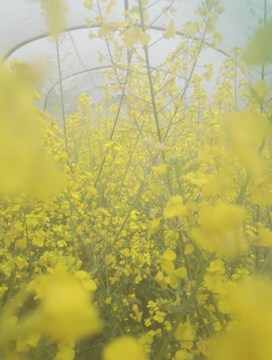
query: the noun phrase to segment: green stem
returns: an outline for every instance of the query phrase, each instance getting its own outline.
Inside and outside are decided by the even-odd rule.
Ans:
[[[180,323],[186,314],[187,311],[189,307],[193,302],[198,290],[201,285],[202,281],[202,278],[206,271],[206,269],[214,256],[214,254],[211,254],[210,258],[208,260],[205,265],[205,266],[200,273],[197,280],[196,280],[194,288],[193,288],[191,293],[187,300],[183,306],[175,322],[164,343],[155,359],[156,360],[161,360],[165,354],[170,343],[175,334],[176,331]]]
[[[109,142],[110,140],[111,142],[114,134],[114,133],[119,117],[122,106],[123,99],[125,95],[125,89],[123,88],[119,106],[117,113],[111,133]],[[102,163],[100,167],[98,175],[94,185],[95,187],[97,184],[99,179],[102,172],[102,170],[104,166],[106,158],[106,156],[104,156]],[[111,53],[108,41],[106,36],[104,36],[109,54],[111,59],[112,65],[114,64],[113,58]],[[114,70],[118,82],[120,86],[121,84],[116,68],[114,68]],[[124,85],[124,87],[127,83],[129,76],[129,70],[126,75],[126,79]],[[97,1],[97,5],[99,10],[99,14],[102,18],[101,11],[99,4],[99,1]],[[131,58],[131,56],[129,56],[128,59],[128,63],[130,62]]]
[[[255,249],[255,272],[257,272],[259,267],[259,246],[256,246]]]
[[[144,48],[146,65],[147,69],[147,73],[149,82],[149,86],[152,103],[153,111],[157,132],[158,139],[160,144],[162,143],[162,137],[160,127],[158,114],[155,97],[154,88],[151,73],[151,69],[149,59],[148,48],[145,44],[143,47]],[[139,2],[139,9],[141,24],[142,31],[145,32],[144,20],[143,13],[143,9],[142,5],[141,0]],[[171,183],[170,178],[168,173],[166,177],[166,182],[171,196],[173,196],[172,184]],[[164,161],[165,159],[165,153],[166,152],[162,151],[162,157]]]
[[[195,304],[196,312],[198,316],[199,320],[203,327],[208,337],[209,336],[211,335],[210,332],[207,327],[204,320],[202,315],[200,311],[196,295],[194,299]]]
[[[122,107],[122,103],[124,95],[124,90],[123,90],[120,102],[117,113],[115,119],[113,127],[111,133],[109,141],[111,141],[113,137],[114,132],[116,127],[116,125],[118,121],[119,115]],[[105,155],[100,166],[99,172],[95,182],[94,185],[95,188],[98,182],[106,159],[106,155]]]
[[[256,246],[255,249],[255,272],[257,272],[259,268],[259,246]],[[256,230],[258,229],[258,225],[260,213],[260,209],[259,205],[257,205],[256,216]]]
[[[197,63],[197,59],[196,59],[193,64],[192,68],[187,81],[186,82],[184,89],[179,93],[182,100],[184,98],[186,91],[190,84],[191,79],[193,75]],[[178,111],[179,107],[178,106],[175,110],[170,122],[169,126],[164,136],[163,142],[165,142],[166,139],[171,127],[172,123],[172,119],[174,119]],[[202,47],[202,46],[204,42],[207,29],[209,22],[210,21],[207,21],[203,34],[198,52],[198,57],[201,51]]]
[[[225,329],[226,327],[225,324],[224,319],[221,313],[218,308],[216,301],[214,297],[214,295],[211,291],[210,294],[210,298],[215,310],[216,315],[221,325],[222,329],[226,330]]]
[[[267,266],[271,261],[272,253],[272,249],[271,249],[267,256],[260,272],[260,274],[263,274],[265,269]]]
[[[46,338],[42,338],[42,339],[39,345],[36,353],[35,358],[34,360],[40,360],[43,352],[46,341]]]
[[[100,234],[98,230],[96,230],[94,226],[86,219],[84,217],[78,210],[75,206],[71,201],[68,195],[63,191],[64,196],[66,197],[69,202],[74,208],[78,215],[83,218],[86,223],[95,234],[97,235],[106,243],[112,248],[121,256],[127,261],[135,267],[137,268],[148,277],[157,283],[157,282],[153,276],[142,268],[133,262],[130,258],[126,256],[107,238],[101,234]],[[176,292],[169,288],[168,291],[174,295],[176,296]]]
[[[127,173],[129,169],[130,164],[137,145],[140,137],[141,135],[141,131],[139,131],[139,133],[133,148],[127,165],[126,168],[125,172],[121,181],[120,189],[117,197],[116,204],[117,202],[118,204],[121,193],[125,178],[126,178]],[[141,129],[143,128],[144,122],[143,123]]]
[[[160,129],[158,116],[155,98],[154,91],[153,83],[152,80],[151,71],[149,59],[148,49],[146,45],[143,46],[144,49],[147,69],[147,73],[149,82],[149,86],[151,97],[153,110],[156,126],[159,143],[162,143],[162,138]],[[139,8],[141,23],[142,31],[145,32],[142,3],[141,0],[139,2]]]
[[[140,187],[132,204],[118,232],[113,242],[114,245],[117,241],[122,231],[123,230],[128,219],[129,218],[132,211],[134,209],[138,202],[141,194],[144,188],[145,184],[145,182],[143,181],[140,186]]]
[[[183,256],[184,258],[187,271],[189,280],[192,281],[193,279],[192,277],[190,265],[188,260],[188,256],[184,254],[184,243],[183,238],[181,233],[181,231],[179,235],[181,242],[180,240],[179,244],[182,249]],[[199,320],[203,327],[207,335],[210,336],[210,333],[206,325],[202,315],[200,311],[196,295],[194,299],[194,300],[196,312],[198,316]],[[182,243],[182,247],[181,245]]]
[[[30,274],[32,277],[33,273],[32,257],[31,255],[31,246],[29,238],[28,229],[28,227],[26,221],[25,212],[24,215],[25,231],[26,233],[27,247],[29,263],[29,268]]]
[[[13,292],[15,286],[16,272],[16,268],[15,268],[12,273],[9,284],[9,288],[6,300],[6,304],[7,302],[8,304],[11,299],[13,294]]]
[[[248,185],[250,180],[250,177],[249,172],[248,172],[244,181],[242,185],[239,193],[236,199],[236,204],[240,205],[241,204],[242,204],[246,191]]]
[[[58,61],[58,70],[60,87],[61,101],[62,112],[63,126],[65,141],[65,145],[66,151],[68,155],[67,160],[67,164],[69,167],[69,157],[68,144],[66,126],[66,122],[64,104],[63,89],[62,80],[61,69],[60,60],[59,47],[58,38],[56,38],[57,59]]]

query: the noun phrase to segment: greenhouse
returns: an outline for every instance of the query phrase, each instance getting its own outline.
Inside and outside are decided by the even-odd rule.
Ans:
[[[272,0],[1,0],[0,9],[0,249],[0,360],[204,360],[266,360],[272,357],[272,124]]]

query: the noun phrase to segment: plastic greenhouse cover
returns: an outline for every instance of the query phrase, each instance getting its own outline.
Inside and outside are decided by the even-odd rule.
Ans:
[[[40,8],[41,0],[1,0],[0,10],[0,48],[5,61],[17,60],[27,62],[42,61],[44,70],[43,80],[38,89],[42,95],[42,101],[38,106],[51,112],[54,104],[60,105],[59,78],[55,43],[48,35],[48,30],[45,19]],[[102,94],[102,85],[111,82],[101,75],[100,71],[111,66],[107,58],[101,63],[99,59],[99,54],[108,54],[105,41],[101,38],[96,37],[89,41],[88,34],[90,30],[86,25],[85,17],[91,19],[96,14],[94,10],[88,11],[83,5],[83,0],[66,0],[64,5],[68,7],[66,30],[60,37],[59,46],[66,112],[71,112],[76,106],[78,93],[89,93],[93,99],[93,103],[101,102]],[[223,61],[234,47],[245,47],[253,30],[259,27],[257,20],[250,12],[250,3],[246,0],[220,0],[219,4],[225,7],[227,11],[220,15],[216,25],[218,31],[222,33],[223,39],[217,50],[209,46],[201,53],[199,64],[203,65],[208,62],[214,63],[214,74],[218,71]],[[163,7],[168,6],[170,2],[166,0],[150,0],[148,6],[154,4],[147,9],[151,26],[149,33],[154,44],[149,49],[151,67],[155,68],[161,64],[165,59],[166,54],[173,51],[179,43],[183,24],[187,21],[200,20],[194,12],[202,1],[196,0],[188,0],[174,1],[174,6],[177,11],[172,16],[176,29],[176,37],[156,43],[169,22],[169,18],[165,16],[159,16]],[[109,22],[124,22],[125,18],[123,12],[135,5],[138,1],[124,0],[117,0],[114,8],[114,13],[108,16]],[[208,83],[202,84],[211,95],[215,80]],[[99,28],[92,24],[92,31],[95,35]],[[266,0],[272,4],[272,0]]]

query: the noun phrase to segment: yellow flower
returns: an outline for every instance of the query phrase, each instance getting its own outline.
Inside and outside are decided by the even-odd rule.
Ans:
[[[49,20],[50,30],[51,34],[56,37],[60,33],[62,26],[61,16],[62,8],[62,0],[49,0],[48,5],[47,3],[47,8]]]
[[[16,338],[16,351],[21,352],[28,352],[30,349],[29,345],[30,346],[34,348],[36,348],[41,335],[39,331],[34,330],[30,330]]]
[[[25,258],[20,256],[17,256],[16,261],[15,261],[18,268],[20,270],[26,266],[27,264],[28,266],[28,264]]]
[[[165,178],[167,170],[167,164],[166,164],[163,163],[158,166],[153,166],[152,169],[154,173],[158,175],[158,177],[163,178],[161,179]]]
[[[117,29],[118,28],[114,25],[109,23],[104,22],[100,28],[99,29],[97,33],[97,36],[100,37],[105,36],[111,33],[116,31]]]
[[[150,35],[145,32],[142,32],[141,28],[139,27],[135,28],[130,28],[125,31],[124,35],[123,40],[128,49],[129,49],[139,42],[144,46],[145,45],[147,45],[151,38]]]
[[[192,251],[193,253],[195,249],[193,245],[191,244],[190,244],[186,246],[184,250],[184,255],[188,255],[192,253]]]
[[[54,165],[45,155],[42,140],[42,134],[41,130],[42,120],[37,109],[29,97],[30,85],[26,76],[23,76],[16,73],[10,73],[2,64],[0,67],[0,90],[1,94],[0,103],[1,120],[0,125],[0,169],[1,173],[0,182],[0,192],[19,191],[25,191],[33,195],[49,195],[58,191],[61,185],[61,180],[57,170]]]
[[[189,349],[191,349],[193,345],[193,342],[195,334],[195,330],[193,327],[190,323],[189,318],[188,318],[186,323],[180,323],[175,333],[175,339],[181,341],[182,341],[181,344],[182,348]]]
[[[265,246],[271,246],[272,244],[272,232],[267,228],[262,228],[260,229],[259,230],[258,241],[258,245]]]
[[[180,350],[178,350],[175,354],[175,358],[174,356],[173,360],[192,360],[193,358],[192,354],[191,354],[184,349]]]
[[[258,178],[253,185],[251,193],[252,201],[252,202],[257,204],[262,207],[268,206],[270,205],[272,201],[271,187],[271,179],[266,176],[265,176]]]
[[[174,38],[176,33],[176,29],[175,28],[174,23],[172,20],[167,26],[166,30],[163,33],[163,35],[165,39],[170,39],[168,38],[172,37]]]
[[[205,340],[200,338],[200,340],[196,343],[197,349],[201,355],[203,355],[205,357],[210,358],[211,354],[211,349],[210,351],[211,345],[211,340],[209,339]],[[220,326],[221,326],[219,322],[217,322]]]
[[[167,230],[165,233],[165,244],[166,246],[170,245],[174,245],[176,244],[179,237],[178,233],[173,230]]]
[[[175,269],[175,266],[173,262],[164,258],[163,256],[160,261],[161,265],[161,270],[168,274],[172,273]]]
[[[88,33],[88,38],[91,40],[97,36],[90,30]]]
[[[63,345],[62,345],[58,351],[56,355],[55,360],[73,360],[75,355],[75,350],[67,346]]]
[[[168,248],[164,253],[163,256],[163,258],[167,260],[172,261],[176,259],[176,253]]]
[[[269,279],[255,278],[239,284],[238,289],[229,293],[229,300],[232,311],[238,320],[236,324],[224,334],[214,346],[211,359],[214,360],[266,360],[271,358],[272,350],[272,309],[271,305],[272,301],[272,283]]]
[[[170,286],[174,289],[176,289],[178,287],[178,283],[180,279],[186,277],[187,273],[187,272],[186,268],[182,267],[180,267],[169,274],[170,284]]]
[[[260,29],[255,33],[253,38],[248,46],[244,55],[244,59],[248,66],[257,65],[262,65],[271,60],[272,42],[271,38],[272,28],[272,20],[270,20]]]
[[[235,155],[239,157],[242,162],[246,165],[255,177],[259,177],[264,175],[266,171],[264,163],[261,158],[260,153],[258,149],[271,131],[271,126],[268,122],[266,117],[261,115],[256,115],[249,113],[235,113],[228,116],[227,120],[225,124],[226,130],[230,143],[232,149]]]
[[[221,313],[225,314],[229,314],[232,312],[231,305],[229,300],[230,294],[234,293],[237,289],[238,284],[231,281],[226,281],[228,282],[220,283],[216,284],[213,290],[213,292],[219,295],[218,308]]]
[[[83,5],[89,12],[92,8],[93,4],[93,0],[85,0],[83,4]]]
[[[150,221],[149,220],[148,233],[148,238],[149,238],[154,234],[160,230],[161,226],[161,220],[162,218],[160,217],[155,219],[154,219]]]
[[[143,33],[140,33],[139,38],[140,43],[144,46],[146,45],[147,47],[149,40],[150,42],[151,36],[145,32],[141,32]]]
[[[141,322],[142,318],[142,316],[143,312],[139,312],[139,309],[137,304],[133,304],[132,309],[135,314],[137,322]]]
[[[169,277],[164,277],[164,276],[162,271],[159,271],[156,275],[154,279],[158,282],[163,290],[165,290],[167,287],[170,281]]]
[[[37,246],[39,247],[43,247],[44,245],[44,239],[42,237],[38,236],[37,236],[33,238],[32,243],[32,244]]]
[[[134,338],[130,336],[122,336],[124,337],[119,337],[115,339],[103,350],[102,357],[103,360],[148,360],[148,356],[145,352],[144,347]]]
[[[87,193],[86,198],[88,199],[92,196],[97,194],[97,190],[92,186],[88,186],[87,189]]]
[[[168,333],[172,328],[172,326],[170,322],[168,321],[164,321],[164,327]]]
[[[87,336],[95,334],[101,330],[101,326],[96,309],[90,303],[90,292],[86,291],[78,278],[69,274],[58,274],[44,276],[35,288],[37,293],[36,298],[41,299],[41,306],[37,315],[38,329],[45,335],[61,341],[73,339],[78,340]]]
[[[213,290],[216,284],[220,277],[225,271],[224,266],[222,260],[218,259],[211,262],[208,269],[207,267],[206,273],[203,278],[205,282],[206,287],[210,290]]]
[[[75,276],[79,278],[81,281],[83,287],[87,290],[93,291],[97,290],[97,286],[94,280],[90,279],[85,271],[80,270],[80,271],[75,272]]]
[[[164,316],[165,318],[166,314],[165,312],[157,311],[156,310],[156,315],[154,316],[154,320],[160,323],[162,323],[164,320]]]
[[[140,28],[129,28],[131,29],[127,29],[124,34],[123,40],[125,44],[128,48],[128,49],[134,46],[139,40]]]
[[[171,197],[167,203],[165,208],[164,211],[164,216],[167,218],[171,218],[175,216],[181,217],[182,216],[186,215],[187,211],[187,209],[185,205],[183,203],[183,198],[181,195],[178,195]]]
[[[238,226],[243,217],[243,211],[240,207],[221,203],[215,207],[209,206],[200,210],[199,219],[200,228],[191,228],[190,235],[194,241],[211,251],[215,251],[219,254],[226,256],[232,259],[244,253],[247,249],[247,244]]]

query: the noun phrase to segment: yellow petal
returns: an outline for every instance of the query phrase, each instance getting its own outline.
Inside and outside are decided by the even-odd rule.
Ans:
[[[56,355],[55,360],[73,360],[75,355],[75,350],[67,346],[65,346],[63,345],[58,351]]]
[[[181,217],[182,216],[186,215],[187,211],[186,207],[183,203],[183,197],[179,195],[177,195],[172,197],[171,197],[167,203],[165,208],[164,211],[164,216],[167,218],[171,218],[175,216]]]
[[[184,254],[187,255],[192,253],[192,251],[193,253],[195,249],[193,245],[189,244],[191,245],[188,245],[185,247]]]
[[[151,36],[145,32],[144,32],[142,33],[141,33],[139,37],[140,43],[144,46],[146,45],[147,47],[149,40],[150,42]]]
[[[176,253],[168,248],[164,253],[163,256],[164,259],[172,261],[176,259]]]
[[[176,33],[176,29],[175,28],[174,23],[172,20],[168,25],[166,29],[163,33],[163,35],[165,39],[170,39],[168,38],[172,37],[174,38]]]
[[[175,266],[172,261],[168,260],[166,260],[162,258],[161,261],[161,267],[162,271],[163,271],[168,274],[172,273],[175,269]]]
[[[32,347],[36,348],[37,346],[37,344],[41,336],[41,333],[38,331],[33,330],[33,331],[28,332],[27,335],[27,341],[26,339],[27,344],[31,346]]]

